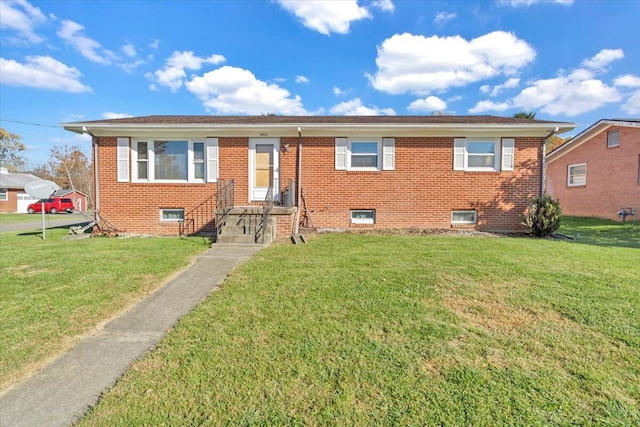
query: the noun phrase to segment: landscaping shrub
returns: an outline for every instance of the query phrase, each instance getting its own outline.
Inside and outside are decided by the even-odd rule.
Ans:
[[[530,233],[538,237],[547,237],[553,234],[560,227],[561,215],[561,208],[558,200],[553,200],[550,196],[546,195],[536,197],[529,201],[527,208],[527,212],[522,216],[522,224],[528,227]]]

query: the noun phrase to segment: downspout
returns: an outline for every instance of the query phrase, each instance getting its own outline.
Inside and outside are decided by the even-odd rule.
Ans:
[[[545,194],[546,182],[546,170],[547,166],[546,157],[546,148],[548,139],[557,134],[560,128],[556,127],[555,126],[554,130],[549,133],[544,139],[542,147],[542,166],[541,187],[541,191],[540,195],[542,196]]]
[[[301,127],[298,127],[298,148],[297,152],[298,156],[297,169],[297,185],[296,189],[297,193],[296,198],[296,204],[297,208],[296,210],[294,227],[293,234],[296,237],[299,233],[300,212],[301,208],[301,192],[302,164],[302,144]]]
[[[97,219],[97,213],[99,210],[99,192],[98,153],[98,138],[93,134],[85,127],[82,127],[83,133],[89,134],[92,138],[92,145],[94,165],[94,192],[93,196],[94,212],[94,219],[98,220]]]

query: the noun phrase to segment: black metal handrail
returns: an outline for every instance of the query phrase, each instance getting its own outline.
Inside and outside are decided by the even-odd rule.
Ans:
[[[265,236],[271,212],[275,204],[273,194],[273,186],[269,186],[266,196],[263,203],[263,210],[261,223],[259,225],[256,229],[256,242],[264,243],[265,239]]]
[[[217,235],[220,231],[221,224],[228,213],[233,208],[234,198],[234,182],[231,178],[230,180],[219,180],[217,184],[217,189],[216,193],[212,195],[189,212],[185,214],[183,221],[180,222],[179,235],[191,235],[208,231]]]

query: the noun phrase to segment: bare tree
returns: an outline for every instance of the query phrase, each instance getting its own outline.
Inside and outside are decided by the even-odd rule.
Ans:
[[[0,127],[0,166],[3,167],[12,172],[20,170],[25,166],[26,161],[22,153],[25,149],[25,145],[21,141],[21,136],[16,134],[11,133]]]
[[[62,188],[75,190],[91,196],[91,168],[90,161],[78,145],[70,146],[67,145],[63,146],[54,146],[51,150],[50,158],[47,164],[40,168],[36,171],[40,176],[47,175]]]

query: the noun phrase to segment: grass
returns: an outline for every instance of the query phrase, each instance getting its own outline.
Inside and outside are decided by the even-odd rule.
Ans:
[[[601,246],[610,246],[640,248],[640,221],[634,220],[623,222],[596,218],[563,216],[561,220],[561,226],[558,232],[571,237],[579,236],[577,241],[583,243]]]
[[[272,245],[232,273],[221,288],[179,323],[154,351],[137,362],[81,422],[79,426],[147,425],[488,425],[640,425],[640,250],[600,246],[548,239],[427,236],[331,235],[314,237],[305,245]]]
[[[62,240],[68,230],[56,228],[47,230],[47,240],[42,240],[39,232],[11,233],[0,233],[0,269],[2,276],[0,291],[0,382],[3,389],[42,366],[46,361],[72,346],[79,338],[101,322],[126,308],[132,303],[155,289],[176,271],[188,265],[193,256],[207,248],[202,239],[156,238],[140,239],[116,239],[98,238],[78,240]]]
[[[0,224],[9,224],[18,223],[29,222],[42,221],[41,213],[33,214],[2,213],[0,216]],[[70,218],[66,214],[45,214],[46,220],[65,219],[65,220]]]

